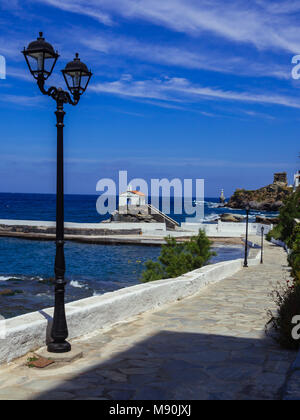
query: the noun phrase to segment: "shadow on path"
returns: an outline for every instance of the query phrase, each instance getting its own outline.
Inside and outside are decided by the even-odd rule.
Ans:
[[[91,367],[82,373],[82,366],[88,361],[84,359],[73,364],[74,377],[64,382],[59,386],[41,394],[35,398],[39,400],[56,399],[97,399],[120,400],[191,400],[280,399],[290,364],[296,354],[279,349],[269,338],[255,339],[230,337],[215,335],[161,331],[161,332],[135,345],[122,353],[114,354],[110,360],[97,364],[106,345],[99,345],[99,350],[87,355]],[[59,377],[59,368],[57,368],[57,377]]]

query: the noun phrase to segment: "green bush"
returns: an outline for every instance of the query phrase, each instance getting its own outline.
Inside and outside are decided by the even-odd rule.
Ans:
[[[270,232],[266,238],[270,240],[273,236],[274,239],[279,239],[283,241],[292,249],[293,244],[293,233],[295,224],[294,219],[296,218],[300,218],[300,187],[296,192],[291,195],[286,201],[284,207],[281,209],[279,217],[280,221],[279,225]]]
[[[145,263],[146,270],[142,273],[140,281],[144,283],[158,280],[178,277],[186,273],[202,267],[209,262],[212,256],[216,255],[211,249],[212,243],[207,237],[204,231],[200,230],[198,235],[191,238],[188,242],[178,243],[174,238],[166,237],[166,244],[162,246],[161,254],[157,263],[151,260]]]
[[[285,349],[294,350],[298,350],[300,347],[300,340],[293,339],[292,334],[292,330],[295,325],[291,322],[295,316],[300,314],[300,285],[289,285],[285,288],[281,288],[274,292],[274,298],[279,310],[275,316],[272,312],[269,312],[271,319],[267,325],[266,328],[267,335],[270,335],[270,331],[272,331],[272,337]]]
[[[281,240],[282,238],[282,229],[283,231],[282,225],[277,225],[267,234],[266,239],[270,242],[273,237],[276,240]]]
[[[289,261],[290,265],[292,268],[292,275],[295,279],[298,285],[299,284],[300,286],[300,225],[297,225],[294,230],[293,233],[291,240],[292,244],[292,252],[289,257]]]
[[[300,340],[297,341],[292,338],[292,330],[294,326],[292,322],[293,317],[300,314],[300,225],[295,225],[295,218],[299,218],[300,214],[300,189],[287,200],[287,201],[280,213],[280,224],[271,231],[267,238],[280,239],[286,243],[292,251],[288,258],[291,269],[291,279],[289,280],[286,288],[281,287],[273,293],[278,309],[276,316],[269,312],[271,319],[268,325],[267,331],[275,331],[274,339],[283,347],[287,349],[296,350],[300,349]]]

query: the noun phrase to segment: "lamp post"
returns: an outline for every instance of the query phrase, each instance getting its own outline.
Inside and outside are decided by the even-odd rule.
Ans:
[[[261,228],[261,264],[263,264],[264,260],[263,262],[264,252],[264,231],[265,229],[263,225]]]
[[[248,204],[246,207],[246,212],[247,216],[246,221],[246,232],[245,249],[244,267],[244,268],[248,268],[248,239],[249,223],[249,219],[250,207]]]
[[[59,56],[50,43],[46,42],[41,31],[37,40],[30,43],[22,52],[25,58],[32,76],[37,80],[37,84],[42,94],[49,96],[56,101],[57,109],[55,113],[57,121],[57,189],[56,220],[56,247],[55,270],[55,304],[52,331],[51,332],[52,341],[48,346],[48,351],[52,353],[65,353],[71,351],[71,346],[66,340],[68,336],[68,330],[65,311],[65,288],[66,284],[65,277],[64,234],[64,152],[63,133],[65,112],[64,107],[65,104],[77,105],[81,96],[86,90],[92,75],[85,64],[80,61],[78,53],[73,61],[67,64],[65,69],[62,71],[67,87],[71,94],[61,88],[51,87],[47,90],[45,88],[45,82],[51,75]]]

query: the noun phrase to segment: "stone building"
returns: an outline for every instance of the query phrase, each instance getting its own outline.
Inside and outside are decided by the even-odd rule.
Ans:
[[[280,184],[286,186],[288,186],[288,180],[286,171],[281,173],[275,173],[274,176],[274,184]]]
[[[133,191],[131,187],[132,186],[129,186],[127,191],[119,195],[119,212],[121,209],[121,211],[125,212],[129,210],[134,212],[134,210],[140,211],[144,209],[146,205],[146,198],[145,194],[140,191]]]

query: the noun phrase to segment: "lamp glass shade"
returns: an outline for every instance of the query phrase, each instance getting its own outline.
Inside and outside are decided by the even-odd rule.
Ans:
[[[28,49],[24,48],[23,53],[31,73],[35,79],[40,79],[47,80],[52,73],[57,60],[59,56],[54,50],[51,44],[47,43],[43,37],[42,31],[36,41],[31,42],[27,48]]]
[[[83,94],[87,88],[88,85],[91,78],[92,74],[88,69],[86,65],[79,59],[79,55],[77,53],[75,58],[72,62],[68,63],[66,67],[62,72],[64,76],[67,86],[69,90],[73,96],[79,96]]]

